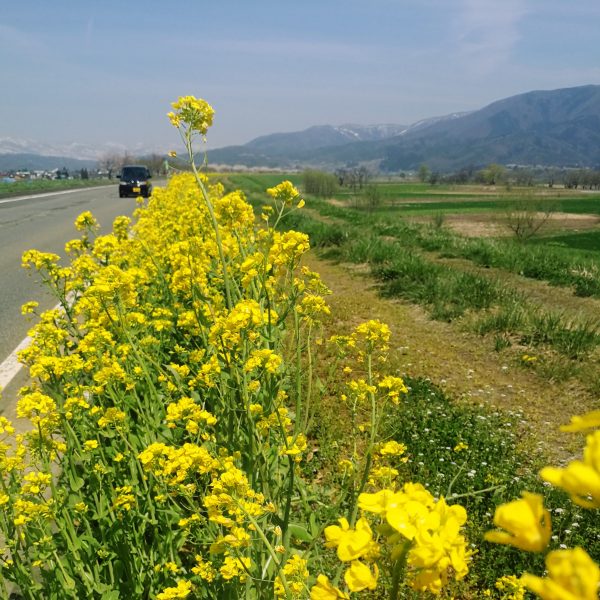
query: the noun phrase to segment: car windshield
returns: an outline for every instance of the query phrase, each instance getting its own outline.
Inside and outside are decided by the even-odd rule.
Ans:
[[[124,167],[122,170],[122,179],[131,180],[143,180],[147,179],[148,175],[148,170],[144,167]]]

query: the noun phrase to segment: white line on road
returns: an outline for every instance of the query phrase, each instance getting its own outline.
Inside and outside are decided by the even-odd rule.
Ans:
[[[23,366],[18,360],[18,352],[28,347],[32,340],[30,337],[26,337],[4,361],[0,365],[0,390],[4,389],[17,374]]]
[[[64,194],[68,194],[73,193],[90,190],[94,190],[113,186],[106,184],[108,185],[85,187],[74,189],[59,191],[35,194],[24,196],[20,196],[8,199],[0,200],[0,204],[16,202],[26,200],[46,197]]]
[[[0,391],[8,385],[21,369],[23,366],[18,359],[18,353],[28,347],[33,339],[29,336],[24,338],[8,357],[0,364]],[[69,306],[72,305],[74,296],[72,291],[67,294],[66,300]],[[52,310],[62,310],[61,302],[54,306]]]

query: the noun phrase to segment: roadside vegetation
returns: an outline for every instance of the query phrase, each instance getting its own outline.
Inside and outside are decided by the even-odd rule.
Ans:
[[[56,191],[74,189],[104,185],[110,185],[113,183],[105,179],[72,179],[50,180],[39,179],[8,182],[0,182],[0,199],[5,198]]]
[[[110,233],[101,234],[92,213],[82,213],[74,223],[80,235],[66,245],[67,264],[55,255],[30,249],[23,257],[24,266],[37,272],[63,307],[36,315],[31,346],[19,355],[30,371],[33,382],[21,391],[16,412],[30,427],[15,438],[12,423],[0,419],[0,526],[5,546],[0,554],[3,595],[30,599],[221,599],[354,600],[362,598],[523,598],[526,592],[550,599],[547,590],[558,589],[564,598],[593,598],[599,581],[597,527],[600,434],[598,412],[572,418],[569,431],[590,430],[583,461],[569,459],[563,467],[549,467],[522,413],[458,403],[427,377],[413,377],[399,359],[389,326],[380,319],[331,314],[327,282],[303,263],[311,243],[336,260],[367,265],[385,293],[423,304],[434,318],[453,322],[488,317],[505,306],[522,304],[520,293],[472,271],[443,264],[433,241],[446,235],[442,216],[429,225],[410,224],[408,231],[378,214],[382,196],[357,182],[369,204],[351,208],[299,193],[293,182],[276,175],[207,176],[195,166],[193,140],[206,136],[214,111],[205,101],[187,95],[174,103],[169,118],[187,147],[192,172],[174,176],[130,217],[117,217]],[[555,326],[548,323],[539,344],[573,362],[593,353],[598,333],[590,325],[591,344],[559,342],[575,329],[560,318]],[[25,314],[38,313],[35,301],[22,307]],[[528,335],[522,322],[511,334]],[[421,241],[408,243],[420,230]]]
[[[394,221],[374,216],[368,211],[314,201],[309,204],[314,210],[314,214],[298,213],[290,216],[286,225],[308,232],[315,246],[323,248],[325,256],[344,262],[369,265],[372,275],[381,283],[381,293],[424,305],[433,319],[452,321],[491,339],[495,351],[513,348],[516,353],[537,355],[529,365],[553,377],[580,376],[590,390],[597,391],[600,374],[597,349],[600,344],[600,322],[596,311],[565,310],[549,301],[543,304],[530,298],[515,280],[508,281],[500,274],[504,271],[571,289],[575,296],[599,298],[600,294],[600,273],[597,253],[561,247],[538,239],[535,244],[521,244],[512,239],[466,238],[435,222],[420,225],[398,218]],[[467,259],[466,263],[452,259]]]

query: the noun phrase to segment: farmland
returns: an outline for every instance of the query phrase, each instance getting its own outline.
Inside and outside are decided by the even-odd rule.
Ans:
[[[500,364],[511,364],[532,379],[531,388],[538,397],[545,388],[567,385],[572,391],[568,403],[580,402],[590,409],[598,390],[600,372],[598,365],[600,289],[599,257],[600,219],[595,218],[600,206],[600,195],[561,190],[549,193],[548,187],[533,191],[544,198],[560,199],[560,211],[552,215],[554,222],[527,243],[517,243],[505,223],[505,208],[523,193],[532,197],[532,189],[489,192],[489,188],[457,190],[457,186],[443,188],[414,184],[384,184],[384,202],[375,211],[356,206],[356,198],[346,191],[329,200],[310,198],[307,211],[290,215],[288,225],[308,232],[322,264],[339,277],[353,275],[358,289],[363,288],[366,279],[381,298],[388,298],[392,305],[417,310],[429,319],[428,327],[436,327],[435,321],[445,323],[454,336],[469,336],[469,342]],[[463,225],[493,219],[500,237],[473,237],[462,235],[451,227],[452,219],[460,212]],[[263,185],[271,185],[270,175],[262,183],[259,177],[234,176],[231,181],[247,190],[251,201]],[[575,231],[569,215],[573,213],[587,217],[584,231]],[[434,199],[436,208],[427,219],[421,219]],[[555,425],[569,416],[557,411]],[[535,360],[523,364],[522,355],[535,356]],[[488,209],[471,212],[473,205]],[[423,200],[419,203],[413,202],[417,193]],[[440,360],[445,366],[450,357],[444,356]]]
[[[51,180],[39,179],[41,180],[26,180],[11,182],[0,182],[0,199],[32,194],[36,194],[98,186],[113,184],[105,179],[73,179]]]

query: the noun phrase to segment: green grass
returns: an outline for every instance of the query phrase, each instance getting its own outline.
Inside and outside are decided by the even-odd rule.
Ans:
[[[519,498],[522,491],[527,490],[542,494],[553,518],[553,535],[550,548],[583,546],[596,561],[600,558],[600,541],[597,535],[596,513],[576,507],[563,493],[543,484],[537,476],[538,470],[544,465],[539,448],[531,442],[523,444],[529,434],[522,424],[522,414],[493,412],[482,407],[467,406],[453,402],[439,389],[426,380],[406,378],[410,393],[398,409],[391,411],[386,420],[386,435],[404,444],[408,447],[409,463],[397,465],[403,480],[424,483],[434,495],[443,495],[451,502],[458,502],[466,508],[469,516],[466,535],[469,541],[478,547],[468,578],[469,587],[478,589],[493,588],[494,581],[503,574],[519,574],[526,570],[539,573],[544,571],[543,556],[489,543],[483,540],[483,533],[493,528],[492,518],[496,505]],[[454,449],[460,441],[469,447],[457,453]]]
[[[436,194],[421,194],[429,198],[437,198],[433,201],[421,202],[404,202],[394,205],[389,200],[375,210],[375,214],[390,216],[396,215],[401,216],[416,214],[423,216],[441,211],[447,214],[461,214],[489,212],[503,213],[513,205],[518,196],[491,196],[487,199],[474,194],[472,199],[462,199],[463,196]],[[560,198],[556,199],[558,211],[573,214],[600,214],[600,196],[591,196],[587,198]],[[436,200],[440,195],[447,199]],[[405,195],[401,198],[417,197]]]
[[[222,181],[227,189],[233,189],[242,188],[246,194],[257,194],[259,193],[263,195],[263,203],[267,200],[266,189],[275,186],[285,180],[291,181],[294,185],[299,186],[303,176],[299,173],[226,173],[224,174],[217,174],[218,179]]]
[[[600,345],[599,322],[583,321],[529,304],[517,290],[497,281],[491,272],[478,273],[461,265],[440,263],[422,251],[435,252],[444,257],[468,259],[477,265],[502,269],[531,278],[545,280],[554,285],[571,286],[576,295],[600,297],[600,269],[595,256],[588,252],[541,244],[521,244],[509,239],[464,238],[442,226],[411,224],[401,219],[385,220],[377,216],[309,197],[306,206],[327,219],[316,219],[310,211],[295,211],[286,218],[281,227],[302,230],[310,236],[313,247],[324,248],[328,256],[342,261],[369,265],[373,276],[378,279],[384,294],[399,297],[424,306],[433,319],[451,321],[468,316],[467,325],[481,335],[495,334],[498,349],[511,344],[511,340],[530,347],[550,348],[568,360],[584,358]],[[265,176],[259,175],[245,178],[236,177],[236,185],[245,185],[250,199],[256,195],[256,207],[264,203]],[[272,174],[270,184],[282,176]]]
[[[0,198],[5,198],[40,193],[88,187],[102,185],[112,185],[117,183],[117,180],[110,182],[105,179],[74,179],[72,180],[38,180],[18,181],[11,183],[0,182]]]
[[[552,247],[569,249],[582,250],[589,252],[600,252],[600,230],[594,230],[590,231],[564,234],[545,238],[541,238],[532,240],[533,244],[541,244]]]
[[[468,326],[479,334],[502,334],[503,341],[513,337],[523,346],[550,348],[567,359],[577,360],[590,354],[600,345],[600,326],[598,321],[584,321],[529,303],[518,291],[486,274],[479,274],[433,261],[409,244],[405,245],[401,240],[387,239],[369,230],[361,231],[358,226],[344,227],[315,220],[303,212],[295,212],[284,221],[283,227],[301,230],[309,235],[313,246],[326,249],[326,256],[343,261],[369,265],[373,276],[381,283],[381,293],[391,297],[398,297],[424,306],[433,320],[452,321],[469,315]]]

